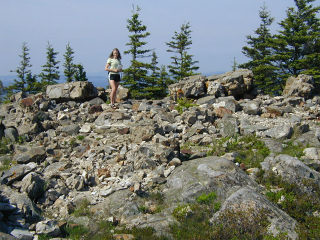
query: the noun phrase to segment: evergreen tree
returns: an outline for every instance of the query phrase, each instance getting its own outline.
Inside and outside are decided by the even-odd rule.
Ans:
[[[166,69],[166,66],[162,65],[160,69],[159,84],[161,90],[159,95],[162,97],[165,97],[168,93],[168,85],[175,83],[173,82],[175,81],[171,80],[169,74]]]
[[[84,71],[84,67],[80,64],[76,64],[78,65],[75,65],[75,73],[74,77],[75,81],[88,81],[88,79],[86,75],[86,71]]]
[[[149,77],[149,87],[146,88],[146,90],[150,93],[152,93],[152,98],[157,98],[161,97],[162,87],[164,86],[159,85],[160,75],[160,69],[158,66],[158,58],[155,51],[153,51],[152,55],[150,71],[151,71],[151,73]]]
[[[159,70],[161,69],[158,66],[158,56],[157,56],[155,51],[154,50],[152,54],[151,65],[151,77],[156,80],[157,79],[159,78],[160,74]],[[156,82],[155,80],[154,82]]]
[[[143,40],[151,34],[145,30],[147,30],[147,26],[143,25],[141,20],[139,18],[139,14],[140,8],[133,9],[131,18],[127,20],[127,28],[130,34],[129,37],[130,41],[126,45],[131,48],[123,53],[132,55],[131,56],[130,66],[124,70],[123,82],[125,87],[129,88],[132,98],[148,98],[152,97],[152,92],[148,91],[152,85],[152,78],[148,77],[148,72],[151,68],[151,64],[146,63],[138,60],[150,56],[146,55],[152,50],[142,48],[148,43]]]
[[[305,73],[313,75],[319,82],[320,70],[320,26],[320,22],[317,14],[319,11],[319,6],[315,7],[311,4],[316,0],[295,0],[296,9],[292,7],[287,10],[287,16],[284,20],[280,22],[281,29],[276,37],[276,40],[274,60],[279,68],[279,73],[278,77],[280,81],[283,87],[287,78],[292,75],[297,76],[298,74]]]
[[[44,89],[49,85],[56,84],[60,77],[59,74],[59,67],[58,65],[60,61],[57,61],[56,59],[58,52],[55,52],[52,46],[48,42],[47,49],[47,53],[46,51],[47,57],[46,55],[47,60],[46,64],[42,66],[42,71],[39,75],[39,76],[41,79],[41,84],[43,89]]]
[[[66,46],[66,51],[64,55],[64,59],[65,61],[63,67],[64,65],[64,73],[67,82],[71,82],[74,81],[75,74],[76,70],[75,65],[73,62],[74,56],[74,52],[69,43]]]
[[[198,61],[192,61],[193,55],[188,54],[187,50],[189,50],[192,43],[191,36],[190,24],[183,24],[180,28],[180,32],[175,32],[173,38],[172,36],[172,41],[165,43],[170,48],[166,51],[174,53],[176,54],[170,58],[172,59],[171,65],[168,66],[169,70],[173,77],[176,81],[189,76],[194,75],[194,71],[200,68],[194,65],[198,63]]]
[[[234,57],[232,66],[232,70],[233,72],[236,71],[239,65],[238,64],[235,57]]]
[[[29,69],[33,66],[30,64],[29,49],[26,43],[24,42],[22,46],[22,54],[18,56],[21,57],[20,65],[14,71],[17,75],[17,79],[14,79],[14,84],[9,86],[6,88],[8,95],[21,91],[27,93],[35,93],[39,91],[40,91],[40,86],[38,82],[37,81],[36,76],[31,73],[31,69]]]
[[[31,94],[35,94],[42,91],[43,90],[43,86],[39,81],[38,83],[36,75],[31,75],[33,74],[29,73],[26,76],[26,92],[27,92]]]
[[[26,79],[28,74],[31,74],[31,69],[29,69],[33,66],[30,64],[29,49],[26,42],[24,42],[22,46],[22,54],[18,56],[21,58],[20,65],[12,72],[15,72],[17,74],[17,78],[19,79],[14,79],[14,84],[10,86],[8,90],[19,91],[26,92],[26,87],[27,81]]]
[[[0,80],[0,95],[2,95],[4,91],[4,88],[2,80]]]
[[[239,65],[239,67],[251,69],[253,72],[255,81],[255,85],[260,89],[266,93],[274,93],[279,91],[279,85],[277,81],[276,74],[277,69],[272,63],[272,57],[273,53],[272,49],[273,43],[273,37],[270,31],[270,26],[274,20],[270,15],[265,5],[263,5],[260,10],[259,14],[261,21],[260,26],[255,31],[255,36],[247,35],[247,42],[248,46],[243,47],[242,51],[250,60],[249,62]]]

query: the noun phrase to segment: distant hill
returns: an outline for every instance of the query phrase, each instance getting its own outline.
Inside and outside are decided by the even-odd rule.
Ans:
[[[96,87],[106,87],[108,84],[107,77],[103,75],[88,75],[88,80],[93,83]],[[0,75],[0,79],[2,82],[4,87],[6,87],[12,84],[13,84],[13,82],[16,77],[17,76],[11,75],[2,75],[1,77]],[[64,83],[65,82],[65,78],[63,75],[58,82],[60,83]]]
[[[100,73],[96,73],[88,74],[87,76],[89,81],[93,83],[95,87],[102,87],[106,88],[106,86],[109,86],[109,83],[107,79],[107,74],[104,72],[98,72]],[[2,82],[4,87],[11,85],[16,77],[15,75],[2,75],[1,77],[0,75],[0,79]],[[225,73],[222,71],[218,71],[214,72],[202,73],[203,74],[201,75],[208,76]],[[62,75],[58,83],[64,83],[65,81],[65,77],[63,76]]]

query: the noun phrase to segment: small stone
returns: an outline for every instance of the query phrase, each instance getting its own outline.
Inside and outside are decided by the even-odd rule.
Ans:
[[[45,234],[51,237],[56,237],[60,235],[61,233],[59,226],[57,222],[53,220],[45,220],[47,221],[42,221],[37,223],[36,228],[36,233],[39,234]]]
[[[84,124],[79,131],[81,133],[87,133],[91,132],[91,124]]]
[[[129,234],[114,234],[113,237],[113,239],[118,240],[134,240],[135,238],[133,235]]]
[[[168,164],[168,166],[175,166],[176,167],[181,165],[182,164],[180,159],[178,158],[173,158]]]
[[[136,194],[139,190],[140,192],[141,185],[140,187],[140,182],[139,184],[138,182],[134,184],[134,191]]]
[[[11,231],[10,235],[11,235],[17,238],[18,239],[29,240],[33,240],[33,234],[27,230],[23,229],[13,229],[15,230]]]
[[[242,170],[246,170],[246,165],[244,163],[240,163],[240,167]]]
[[[106,197],[112,194],[115,190],[112,188],[110,188],[106,190],[102,190],[101,189],[100,194],[102,197]]]
[[[100,178],[101,176],[108,177],[106,178],[111,177],[110,170],[108,169],[98,169],[98,177]]]
[[[89,114],[93,114],[98,112],[102,112],[103,110],[103,108],[99,105],[94,105],[90,107],[88,111]]]
[[[221,107],[213,109],[215,110],[215,114],[220,118],[224,117],[226,115],[231,115],[233,112],[230,110],[224,107]]]
[[[129,133],[130,132],[130,128],[126,128],[128,127],[120,129],[118,131],[119,134],[124,135]]]
[[[167,178],[172,172],[175,168],[175,166],[170,166],[168,170],[167,168],[164,172],[164,177]]]

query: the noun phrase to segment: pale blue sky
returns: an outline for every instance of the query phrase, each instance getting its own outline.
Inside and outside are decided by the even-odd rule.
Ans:
[[[252,34],[259,25],[260,21],[258,13],[261,6],[265,3],[275,20],[272,28],[274,32],[278,29],[278,23],[285,18],[287,7],[294,7],[294,0],[163,0],[159,1],[153,0],[54,0],[0,0],[0,75],[11,75],[10,70],[14,70],[19,65],[22,43],[26,42],[29,47],[33,73],[38,74],[46,60],[46,48],[48,40],[55,50],[59,52],[60,72],[62,72],[63,55],[65,51],[65,47],[68,41],[75,52],[75,62],[83,64],[88,74],[102,74],[107,56],[115,46],[119,48],[122,54],[124,67],[128,67],[130,55],[124,55],[123,51],[129,48],[125,45],[128,41],[127,19],[130,18],[133,4],[141,6],[140,18],[151,34],[147,39],[147,48],[154,49],[159,57],[159,65],[166,65],[170,63],[170,54],[166,52],[167,48],[165,42],[170,41],[175,31],[179,31],[180,25],[190,21],[193,43],[189,52],[194,54],[194,59],[199,61],[199,71],[203,74],[230,71],[234,56],[239,64],[247,61],[241,51],[246,41],[246,36]],[[316,0],[315,4],[320,5],[320,0]]]

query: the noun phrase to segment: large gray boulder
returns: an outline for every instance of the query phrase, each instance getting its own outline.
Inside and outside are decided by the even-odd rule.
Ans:
[[[37,223],[36,226],[36,230],[37,234],[44,234],[51,237],[56,237],[60,235],[61,233],[58,223],[59,222],[57,222],[53,220],[45,220],[47,221],[42,221]]]
[[[268,217],[270,224],[270,232],[275,235],[279,232],[287,232],[290,239],[296,239],[297,235],[295,231],[296,221],[278,208],[260,193],[260,186],[254,181],[243,171],[231,161],[224,158],[214,157],[201,158],[183,163],[182,166],[176,168],[167,179],[167,183],[161,187],[161,188],[167,208],[160,213],[155,214],[150,217],[142,217],[141,214],[132,214],[126,218],[124,222],[130,226],[138,226],[142,227],[150,226],[155,228],[157,232],[165,234],[171,223],[176,221],[172,216],[173,209],[184,204],[191,204],[195,202],[198,196],[212,192],[216,193],[220,202],[222,203],[222,207],[218,214],[226,210],[234,207],[238,204],[238,209],[243,205],[247,207],[241,209],[253,215],[264,209],[268,211]]]
[[[26,164],[30,162],[33,162],[40,163],[44,161],[46,157],[46,152],[44,147],[40,146],[33,146],[35,147],[30,147],[27,152],[20,153],[15,155],[14,158],[19,164]]]
[[[26,222],[32,222],[40,220],[41,216],[41,211],[32,201],[25,193],[19,193],[13,190],[5,185],[1,185],[2,191],[1,195],[7,199],[8,199],[11,205],[15,206],[20,210],[18,211],[20,212],[16,213],[16,216],[12,216],[13,219],[21,224],[21,227],[25,227]]]
[[[292,184],[298,185],[300,190],[310,193],[308,189],[304,187],[305,183],[308,181],[312,182],[320,186],[320,173],[314,170],[309,167],[304,163],[298,159],[285,154],[281,154],[275,157],[269,156],[261,163],[262,169],[266,171],[271,170],[277,175],[281,176],[284,180]]]
[[[22,182],[21,190],[22,192],[26,192],[31,200],[35,200],[41,196],[44,193],[45,189],[45,182],[41,177],[40,175],[33,172],[31,172],[23,178],[21,184]]]
[[[37,166],[37,164],[33,162],[31,162],[27,164],[20,164],[12,167],[8,170],[3,173],[1,178],[0,179],[0,183],[3,184],[11,185],[13,182],[22,180],[24,176],[25,176],[31,172],[34,171]]]
[[[315,87],[314,86],[314,80],[312,76],[302,74],[295,77],[289,77],[286,82],[286,85],[283,91],[283,96],[288,97],[302,97],[306,99],[307,99],[311,97]]]
[[[239,211],[247,211],[247,217],[252,220],[259,211],[263,211],[264,216],[267,217],[270,224],[268,228],[269,233],[275,236],[282,232],[286,232],[289,239],[297,239],[298,236],[295,230],[297,222],[286,213],[270,202],[267,197],[257,192],[252,189],[247,187],[243,187],[229,196],[223,204],[220,210],[212,217],[211,222],[219,221],[219,217],[225,213],[231,210],[235,214]]]
[[[80,100],[85,100],[93,98],[98,96],[98,92],[97,90],[91,82],[85,81],[77,81],[79,82],[74,82],[58,84],[54,85],[49,85],[46,90],[46,94],[49,99],[61,101]]]
[[[205,76],[197,75],[185,78],[181,80],[177,83],[173,84],[168,87],[169,92],[171,97],[176,100],[176,99],[181,97],[194,98],[198,98],[205,95],[206,93],[205,80]]]
[[[120,85],[119,86],[117,90],[116,101],[117,102],[122,102],[128,99],[130,94],[129,89],[124,87]],[[111,92],[111,88],[110,88],[105,91],[106,92],[108,97],[109,97]]]
[[[208,91],[208,94],[212,94],[217,95],[218,91],[221,96],[222,92],[228,96],[233,96],[238,99],[239,98],[244,98],[253,88],[253,74],[251,70],[245,69],[241,69],[231,72],[229,72],[219,75],[208,76],[208,82],[206,83]],[[220,90],[215,90],[218,89]]]
[[[245,186],[258,190],[259,188],[258,184],[251,179],[246,173],[239,168],[232,162],[224,158],[212,156],[212,157],[201,158],[183,163],[182,166],[178,167],[167,179],[167,183],[164,192],[166,200],[171,207],[175,204],[194,202],[199,195],[210,192],[216,192],[220,199],[225,199],[232,193]]]

